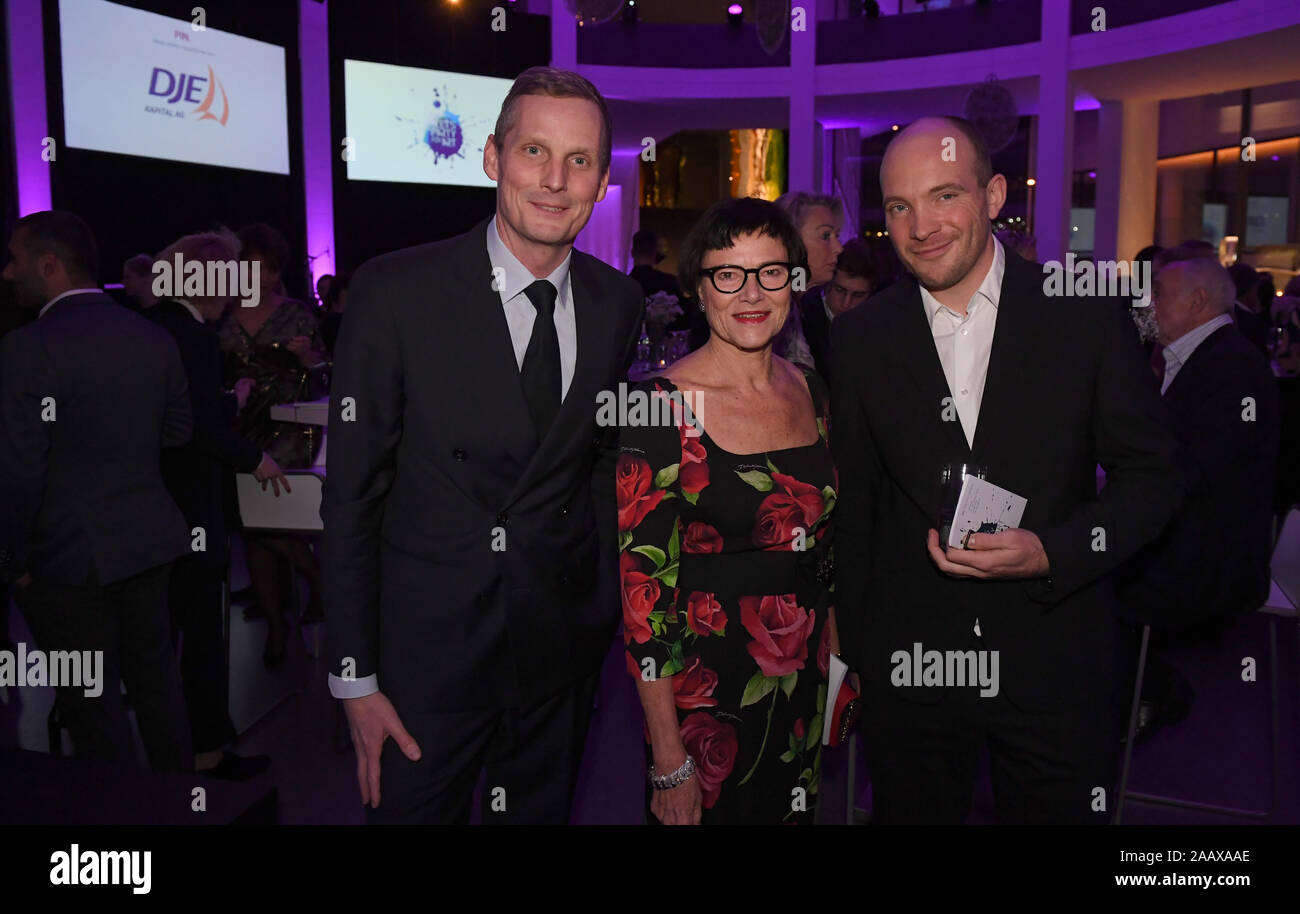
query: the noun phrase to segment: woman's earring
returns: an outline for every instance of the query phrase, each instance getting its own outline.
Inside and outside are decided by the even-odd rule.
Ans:
[[[704,303],[700,301],[699,306],[699,308],[701,312],[705,312],[706,311],[706,307]]]

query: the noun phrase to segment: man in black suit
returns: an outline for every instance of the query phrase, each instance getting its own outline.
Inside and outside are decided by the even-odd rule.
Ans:
[[[871,296],[876,279],[871,253],[860,239],[852,239],[844,245],[837,258],[836,268],[830,281],[823,286],[813,289],[804,297],[802,319],[804,333],[815,363],[814,367],[828,384],[832,384],[831,347],[832,322],[839,316],[859,306]]]
[[[1125,618],[1136,625],[1151,623],[1153,645],[1216,639],[1240,614],[1257,610],[1269,597],[1272,532],[1272,508],[1280,430],[1280,408],[1276,382],[1266,359],[1233,322],[1234,299],[1238,297],[1231,275],[1214,260],[1202,258],[1167,263],[1155,277],[1152,301],[1165,367],[1161,391],[1179,441],[1177,460],[1185,479],[1186,501],[1161,536],[1132,559],[1116,578]],[[1187,713],[1192,693],[1180,673],[1154,653],[1149,657],[1139,718],[1139,740],[1163,722],[1181,720]],[[1135,637],[1127,674],[1134,674],[1138,643]]]
[[[496,215],[462,236],[385,255],[364,265],[353,276],[348,318],[339,336],[330,406],[330,464],[322,509],[331,692],[344,700],[358,759],[358,778],[370,822],[465,822],[476,777],[486,767],[485,822],[567,822],[599,666],[610,645],[620,605],[616,592],[615,430],[596,425],[596,394],[616,388],[631,360],[641,320],[643,295],[633,280],[571,247],[608,185],[611,128],[603,98],[586,79],[559,69],[532,68],[516,79],[484,150],[484,170],[497,184]]]
[[[1175,509],[1182,489],[1172,457],[1175,444],[1129,319],[1113,301],[1049,296],[1043,267],[1006,254],[990,229],[1005,198],[1005,178],[993,174],[987,151],[972,125],[959,118],[925,118],[898,133],[882,161],[881,180],[890,238],[912,276],[836,322],[832,435],[841,485],[836,510],[837,617],[847,657],[863,679],[868,756],[876,821],[961,823],[968,814],[982,745],[989,748],[998,816],[1004,822],[1101,822],[1109,815],[1114,764],[1115,608],[1109,575],[1120,562],[1156,536]],[[952,463],[984,466],[988,481],[1028,499],[1020,527],[970,536],[964,548],[939,546],[941,470]],[[1096,464],[1109,473],[1104,491],[1096,495]]]
[[[42,309],[36,322],[5,335],[0,350],[0,501],[6,512],[0,522],[0,577],[17,578],[15,597],[42,651],[103,651],[102,693],[94,697],[75,687],[59,688],[56,701],[80,755],[132,765],[135,748],[119,684],[127,685],[151,768],[192,771],[188,728],[177,667],[168,632],[166,597],[171,561],[191,551],[189,529],[164,484],[158,467],[161,447],[183,444],[191,435],[191,414],[184,372],[175,344],[162,328],[116,304],[97,287],[98,254],[91,228],[71,212],[47,211],[18,219],[9,247],[11,258],[4,275],[15,283],[21,306]]]
[[[230,559],[229,540],[234,500],[234,472],[251,473],[264,487],[269,482],[278,498],[280,486],[290,487],[273,458],[235,432],[233,425],[238,406],[236,394],[222,391],[220,342],[217,333],[205,322],[218,320],[231,297],[228,290],[206,289],[207,294],[184,297],[161,297],[144,313],[169,332],[176,342],[185,371],[193,417],[192,441],[163,451],[161,465],[164,480],[191,530],[202,530],[202,548],[179,558],[171,570],[169,600],[174,628],[183,636],[180,669],[192,735],[195,771],[236,781],[246,779],[269,767],[269,756],[243,757],[221,748],[237,735],[228,711],[229,675],[222,593]],[[239,241],[232,234],[210,233],[184,236],[159,254],[156,261],[170,265],[179,254],[184,264],[201,263],[209,276],[208,263],[236,263]]]

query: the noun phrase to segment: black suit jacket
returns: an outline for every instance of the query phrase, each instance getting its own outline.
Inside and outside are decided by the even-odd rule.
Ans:
[[[233,493],[233,473],[251,473],[261,461],[261,449],[234,432],[235,398],[224,393],[221,376],[221,352],[219,338],[215,330],[195,318],[180,302],[165,298],[145,314],[169,332],[177,344],[186,375],[193,418],[193,435],[187,444],[162,450],[161,465],[164,481],[191,529],[197,526],[205,530],[206,548],[200,558],[214,570],[225,571],[229,560],[228,541]]]
[[[557,419],[540,447],[535,438],[499,293],[493,289],[485,220],[466,235],[377,257],[356,271],[335,357],[330,409],[329,467],[322,508],[324,588],[329,629],[329,671],[339,676],[352,669],[357,679],[377,673],[380,689],[402,710],[468,710],[523,706],[559,692],[599,668],[617,621],[615,468],[617,433],[596,425],[597,393],[616,389],[632,358],[643,311],[643,293],[633,280],[576,249],[570,265],[577,329],[576,371]]]
[[[805,338],[815,362],[815,369],[829,385],[833,383],[831,363],[831,322],[826,313],[823,295],[825,287],[820,286],[810,290],[803,298],[802,321]]]
[[[944,399],[950,395],[917,285],[910,276],[837,320],[832,357],[837,367],[831,435],[841,486],[836,511],[837,616],[843,649],[869,685],[889,689],[895,650],[968,650],[978,617],[986,649],[999,651],[1000,690],[1021,707],[1063,708],[1103,699],[1113,679],[1115,605],[1111,571],[1159,533],[1179,503],[1182,483],[1173,461],[1175,442],[1130,319],[1110,300],[1046,297],[1041,266],[1007,255],[992,349],[973,449],[968,446],[960,421],[944,421]],[[984,464],[992,482],[1028,498],[1021,526],[1039,535],[1051,565],[1050,579],[983,581],[950,578],[937,571],[926,550],[926,530],[937,527],[941,466],[958,461]],[[941,687],[899,688],[904,697],[925,702],[939,700]],[[1108,483],[1098,497],[1094,472],[1099,462],[1108,472]]]
[[[1120,593],[1130,618],[1176,629],[1259,609],[1269,594],[1273,498],[1279,441],[1279,400],[1276,381],[1267,362],[1251,342],[1230,324],[1216,330],[1198,345],[1162,397],[1171,414],[1179,443],[1177,459],[1186,481],[1186,502],[1160,537],[1141,552],[1120,574]]]
[[[8,333],[0,343],[0,512],[0,576],[16,577],[28,570],[33,576],[76,585],[88,583],[92,570],[99,584],[112,583],[174,559],[190,550],[189,528],[162,481],[159,464],[161,447],[183,444],[191,435],[191,415],[184,370],[172,337],[151,322],[122,308],[102,293],[73,295],[57,302],[35,322]]]

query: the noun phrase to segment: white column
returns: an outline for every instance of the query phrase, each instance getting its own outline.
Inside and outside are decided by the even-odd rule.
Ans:
[[[1153,242],[1155,226],[1157,161],[1159,133],[1159,101],[1105,101],[1099,113],[1095,257],[1100,260],[1131,260],[1138,251]]]
[[[815,118],[816,21],[812,14],[805,18],[803,31],[790,31],[788,38],[790,45],[789,141],[788,160],[788,191],[814,191],[819,190],[818,133],[821,129]]]
[[[43,49],[44,43],[41,0],[8,0],[6,29],[8,38],[9,73],[8,78],[12,117],[18,211],[19,216],[51,209],[51,194],[49,164],[44,157],[49,133],[46,106],[46,92]],[[56,156],[63,150],[53,149]]]
[[[331,136],[330,103],[330,78],[327,4],[313,0],[299,0],[299,50],[302,117],[302,161],[307,255],[311,258],[310,267],[311,289],[319,276],[338,272],[334,244],[333,179],[333,156],[342,154],[342,138]]]
[[[1034,227],[1039,261],[1061,260],[1068,249],[1072,178],[1074,92],[1069,67],[1070,3],[1045,1],[1042,5],[1041,52],[1037,146],[1032,176],[1037,180],[1034,189]]]
[[[573,14],[567,9],[563,0],[552,0],[550,17],[551,37],[551,66],[571,70],[576,69],[577,61],[577,34],[578,28]]]

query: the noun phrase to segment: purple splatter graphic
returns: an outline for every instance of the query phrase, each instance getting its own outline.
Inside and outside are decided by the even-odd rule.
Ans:
[[[427,116],[414,118],[397,117],[399,121],[409,124],[413,128],[412,146],[424,146],[432,154],[435,165],[446,159],[457,158],[466,158],[466,127],[476,136],[481,131],[490,131],[491,123],[478,123],[484,119],[471,117],[468,122],[463,122],[460,116],[452,111],[450,106],[455,100],[444,86],[442,90],[432,89]],[[481,146],[472,151],[481,155]]]
[[[425,144],[434,154],[435,163],[441,159],[460,154],[463,141],[463,134],[458,116],[448,111],[426,128],[423,139]]]

